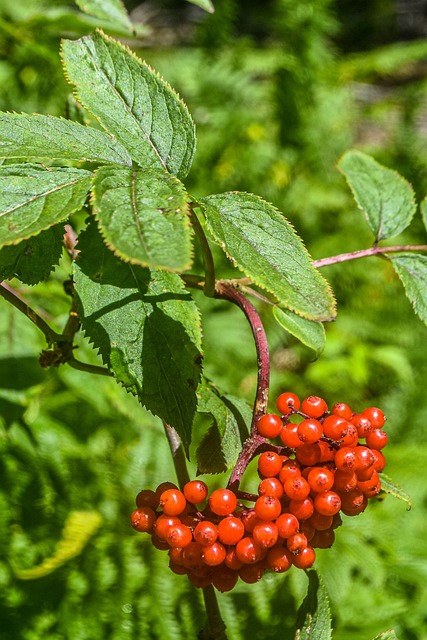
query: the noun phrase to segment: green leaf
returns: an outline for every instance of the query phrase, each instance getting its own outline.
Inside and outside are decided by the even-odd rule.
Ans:
[[[71,214],[82,207],[86,199],[90,184],[92,174],[88,171],[72,168],[45,168],[35,165],[0,165],[0,245],[11,244],[38,234],[39,232],[64,220]]]
[[[314,569],[307,572],[309,580],[309,585],[307,595],[302,604],[298,612],[297,619],[297,628],[295,636],[295,640],[331,640],[332,635],[331,617],[328,598],[325,587],[318,574]]]
[[[388,630],[383,632],[375,636],[376,637],[372,640],[398,640],[398,636],[396,634],[394,630],[390,629]]]
[[[414,253],[400,253],[402,254],[390,255],[389,258],[394,268],[401,280],[404,286],[406,294],[412,304],[415,311],[426,325],[427,323],[427,257]]]
[[[215,10],[213,4],[210,0],[186,0],[189,2],[200,7],[201,8],[210,13],[214,13]]]
[[[242,442],[248,436],[252,413],[245,404],[231,397],[221,396],[215,386],[204,380],[197,390],[198,404],[198,413],[207,414],[212,418],[212,425],[197,448],[196,455],[199,473],[219,473],[227,471],[234,467],[242,446]]]
[[[185,289],[181,280],[176,274],[133,266],[120,260],[105,246],[95,225],[91,224],[79,237],[78,248],[81,252],[75,268],[75,288],[83,329],[100,353],[105,364],[109,366],[117,379],[129,392],[133,393],[146,408],[166,421],[177,430],[185,446],[189,445],[191,438],[191,428],[197,404],[196,391],[201,371],[201,332],[199,312],[189,293]]]
[[[396,172],[383,166],[366,154],[359,151],[349,151],[343,155],[338,164],[339,169],[344,175],[352,191],[357,204],[364,213],[369,226],[374,234],[377,242],[398,235],[409,225],[416,210],[415,195],[411,185],[401,176]]]
[[[119,0],[76,0],[77,6],[84,12],[97,18],[104,20],[109,20],[114,23],[116,23],[132,32],[132,24],[123,3]]]
[[[42,561],[42,563],[30,569],[20,570],[15,570],[16,576],[22,580],[29,580],[43,577],[51,573],[70,559],[80,554],[91,537],[96,533],[102,522],[102,517],[97,511],[72,511],[66,520],[61,539],[59,541],[52,556]]]
[[[174,177],[160,169],[138,171],[110,166],[101,168],[95,173],[93,206],[95,215],[99,222],[99,228],[109,247],[124,260],[134,264],[173,271],[183,271],[191,267],[192,257],[191,228],[187,210],[187,194],[182,184]]]
[[[68,120],[56,117],[35,114],[31,115],[8,113],[0,113],[0,157],[36,159],[42,158],[83,161],[109,164],[131,165],[132,161],[127,151],[111,136],[99,130]]]
[[[160,76],[123,45],[99,32],[75,41],[63,40],[62,51],[66,76],[75,87],[75,95],[85,108],[98,118],[103,127],[117,138],[130,153],[134,161],[144,168],[160,167],[181,178],[186,176],[190,168],[195,148],[195,129],[187,108],[176,93]]]
[[[335,315],[335,303],[329,284],[310,263],[310,258],[301,240],[291,225],[277,209],[256,195],[237,192],[231,192],[222,194],[212,195],[200,200],[205,206],[207,227],[214,239],[223,249],[233,263],[243,271],[254,283],[272,293],[281,305],[311,320],[331,320]]]
[[[408,512],[412,507],[412,501],[410,496],[398,485],[393,482],[388,476],[381,472],[380,478],[381,482],[381,489],[386,493],[404,502],[408,505],[407,508]]]
[[[23,241],[16,245],[6,246],[0,249],[0,280],[16,277],[22,282],[29,285],[33,285],[47,278],[55,265],[57,265],[62,254],[64,229],[61,225],[57,225],[42,232],[36,236]]]
[[[317,356],[323,351],[326,339],[324,327],[322,323],[305,319],[288,310],[283,310],[276,307],[273,310],[273,315],[280,325],[304,344],[315,351]]]

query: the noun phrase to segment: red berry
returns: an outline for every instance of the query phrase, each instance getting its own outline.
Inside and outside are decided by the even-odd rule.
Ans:
[[[243,563],[237,556],[236,551],[234,546],[232,546],[228,548],[224,562],[225,565],[231,569],[236,570],[240,569],[243,564]]]
[[[358,446],[355,450],[357,460],[355,469],[358,474],[360,470],[361,471],[366,470],[373,466],[374,462],[375,462],[375,458],[370,448],[366,446]]]
[[[332,414],[339,416],[349,421],[352,417],[353,416],[353,412],[351,408],[347,404],[343,403],[339,403],[335,404],[331,411]]]
[[[133,512],[131,515],[131,524],[134,529],[140,532],[152,533],[154,527],[154,523],[156,522],[156,514],[151,507],[146,506],[135,510]]]
[[[273,522],[269,521],[264,521],[256,524],[253,530],[253,538],[261,547],[265,548],[269,548],[273,547],[276,543],[278,538],[278,529],[277,525]]]
[[[297,500],[303,500],[309,495],[310,491],[310,486],[308,482],[301,476],[293,478],[291,478],[285,481],[284,485],[284,489],[285,493],[290,499]]]
[[[145,507],[149,507],[156,511],[159,504],[159,499],[156,493],[150,489],[146,489],[139,492],[136,497],[136,505],[138,508]]]
[[[355,448],[347,447],[342,447],[336,452],[334,461],[337,468],[344,471],[355,470],[357,466],[358,461]]]
[[[320,492],[327,491],[331,489],[334,483],[334,472],[326,468],[322,467],[315,467],[310,470],[307,477],[307,481],[311,489],[316,492]]]
[[[237,583],[239,575],[237,571],[229,568],[225,566],[221,566],[216,570],[215,570],[212,576],[212,583],[215,588],[222,593],[231,591]]]
[[[198,523],[194,529],[194,538],[196,542],[203,546],[207,546],[213,544],[216,540],[218,536],[218,531],[216,526],[212,522],[205,520]]]
[[[203,547],[202,553],[204,562],[209,566],[216,566],[221,564],[224,562],[226,555],[226,549],[221,543],[216,541],[211,545]]]
[[[336,492],[332,491],[328,491],[321,493],[317,494],[314,499],[314,507],[316,511],[323,515],[329,516],[333,516],[334,514],[338,513],[341,507],[341,498]]]
[[[265,477],[272,477],[278,475],[282,467],[282,460],[280,456],[276,453],[272,451],[266,451],[259,456],[258,463],[258,469],[260,474]]]
[[[269,568],[273,571],[277,573],[282,573],[287,571],[292,565],[294,557],[289,550],[281,545],[278,545],[269,550],[266,559],[266,563]]]
[[[207,484],[200,480],[194,480],[186,483],[183,488],[183,492],[185,497],[187,501],[193,504],[198,504],[203,502],[207,497],[208,493],[208,489]]]
[[[253,564],[262,560],[265,554],[264,550],[259,544],[255,542],[254,538],[246,536],[239,541],[236,546],[236,554],[239,559],[245,564]]]
[[[244,525],[240,519],[233,516],[229,516],[221,520],[218,524],[218,536],[220,541],[225,545],[232,545],[237,543],[243,536],[245,532],[245,529]]]
[[[288,538],[286,541],[287,547],[291,553],[296,554],[300,553],[303,549],[307,547],[308,541],[306,535],[302,533],[296,533]]]
[[[331,529],[324,530],[317,530],[315,535],[310,542],[311,546],[314,547],[323,549],[330,548],[333,544],[335,537],[334,531]]]
[[[239,570],[239,576],[242,581],[248,584],[254,584],[260,580],[264,572],[265,566],[263,562],[258,562],[253,564],[244,564]]]
[[[283,513],[277,518],[275,523],[277,527],[279,536],[284,539],[288,538],[298,532],[300,524],[296,516],[290,513]]]
[[[265,414],[258,420],[257,425],[257,430],[260,435],[266,438],[274,439],[279,435],[282,429],[283,425],[281,418],[275,414]]]
[[[294,394],[290,392],[285,392],[278,397],[276,405],[280,414],[284,416],[289,414],[293,410],[298,411],[300,407],[300,401],[298,397]]]
[[[300,521],[308,519],[312,515],[314,511],[314,505],[312,500],[309,496],[303,500],[290,500],[288,507],[288,511],[297,517]]]
[[[295,456],[299,463],[305,466],[314,466],[320,461],[322,452],[319,441],[313,444],[304,444],[296,449]]]
[[[369,419],[366,415],[360,414],[355,414],[351,420],[352,424],[356,427],[358,434],[359,438],[365,439],[367,435],[372,429],[372,425]]]
[[[336,469],[335,473],[333,489],[338,492],[347,492],[353,489],[357,486],[358,479],[356,473],[351,470],[345,471],[347,470]]]
[[[329,415],[323,422],[323,432],[326,437],[332,440],[340,440],[346,435],[348,426],[348,421],[341,417],[336,415]]]
[[[298,424],[291,423],[284,425],[280,433],[280,438],[282,442],[286,447],[293,448],[297,448],[303,444],[298,435]]]
[[[281,504],[279,500],[273,496],[263,495],[265,496],[261,496],[256,500],[254,508],[257,517],[263,520],[269,521],[274,520],[280,516],[281,510]]]
[[[283,463],[283,466],[279,474],[279,480],[284,484],[287,479],[301,476],[301,471],[297,462],[293,460],[288,460]]]
[[[191,529],[184,524],[180,523],[170,527],[167,534],[166,540],[171,547],[186,547],[193,540]]]
[[[385,423],[386,419],[384,414],[381,409],[374,407],[369,407],[362,412],[370,421],[373,429],[379,429],[383,427]]]
[[[184,510],[187,505],[186,499],[184,495],[180,490],[173,488],[164,491],[160,496],[160,505],[165,515],[175,516],[181,514]]]
[[[294,557],[293,564],[297,567],[301,569],[308,569],[315,563],[316,555],[314,549],[310,546],[308,546],[303,549]]]
[[[244,524],[245,530],[247,532],[251,534],[255,525],[259,520],[254,510],[255,509],[247,509],[249,510],[243,512],[241,516],[242,523]]]
[[[314,418],[309,418],[302,421],[298,426],[297,431],[299,439],[304,443],[311,444],[318,442],[322,435],[323,431],[322,425],[319,421]]]
[[[366,436],[366,445],[372,449],[380,450],[384,448],[388,442],[388,435],[384,430],[380,429],[375,429],[370,433]]]
[[[235,494],[231,491],[227,489],[218,489],[213,492],[209,498],[209,504],[211,511],[217,515],[224,516],[231,514],[235,510],[237,506],[237,499]]]
[[[284,495],[284,491],[282,482],[278,478],[274,477],[268,477],[263,479],[260,483],[258,487],[258,495],[268,495],[273,496],[279,499]]]
[[[375,460],[374,464],[373,465],[376,471],[380,472],[383,471],[386,465],[386,460],[384,455],[382,452],[372,448],[372,452],[374,456]]]
[[[328,407],[325,401],[321,398],[317,396],[311,396],[303,400],[301,407],[301,411],[305,414],[312,418],[319,418],[328,411]]]
[[[161,539],[166,541],[167,537],[170,527],[174,526],[181,523],[180,519],[176,517],[167,515],[162,513],[157,519],[154,526],[154,530],[157,537]]]
[[[313,526],[315,530],[321,531],[329,529],[333,523],[333,516],[324,515],[319,513],[316,510],[307,522]]]

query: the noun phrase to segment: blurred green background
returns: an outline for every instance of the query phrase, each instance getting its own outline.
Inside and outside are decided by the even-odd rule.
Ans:
[[[134,36],[84,13],[70,0],[0,0],[0,110],[72,116],[72,106],[58,55],[60,37],[79,37],[100,25],[114,36],[120,36],[180,92],[197,124],[198,149],[187,187],[196,197],[226,190],[253,191],[276,205],[294,225],[314,259],[370,246],[374,240],[335,165],[343,151],[355,146],[402,173],[413,185],[420,201],[427,192],[427,2],[395,0],[216,0],[213,16],[184,0],[126,1],[136,28]],[[124,640],[132,638],[175,640],[194,637],[203,625],[202,595],[167,569],[167,555],[156,551],[127,524],[137,491],[175,477],[161,424],[112,381],[69,369],[41,370],[36,360],[45,340],[29,322],[0,299],[0,640]],[[370,258],[323,269],[338,298],[338,320],[327,328],[327,346],[319,358],[276,324],[269,309],[257,304],[265,322],[272,353],[272,398],[285,390],[324,396],[331,404],[345,400],[357,409],[378,405],[388,414],[388,474],[412,496],[413,509],[391,497],[375,502],[360,518],[346,518],[332,549],[319,552],[317,564],[330,595],[335,640],[367,640],[392,627],[400,640],[427,640],[427,546],[424,533],[427,514],[427,372],[426,327],[417,319],[391,266],[385,260]],[[302,571],[291,570],[287,576],[268,576],[255,586],[240,584],[232,593],[218,596],[231,640],[292,638],[295,614],[308,584]],[[256,382],[256,360],[250,332],[237,308],[194,294],[204,317],[205,374],[228,392],[252,401]],[[48,282],[33,288],[11,283],[58,331],[65,324],[70,302],[61,285],[70,275],[70,261],[65,255]],[[427,242],[421,216],[393,244]],[[78,351],[81,360],[98,362],[88,343],[82,337]],[[52,556],[56,558],[41,578],[30,570]],[[64,538],[63,529],[70,516],[77,523]],[[218,254],[219,273],[228,273],[226,261]],[[93,511],[103,519],[96,530]],[[214,477],[209,484],[221,484],[222,477]]]

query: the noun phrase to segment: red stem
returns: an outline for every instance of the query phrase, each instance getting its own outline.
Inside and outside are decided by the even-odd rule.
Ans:
[[[381,247],[375,246],[368,249],[358,250],[353,252],[345,253],[312,261],[311,265],[317,268],[331,265],[342,262],[376,255],[384,253],[408,251],[427,251],[427,245],[399,245],[397,246]]]

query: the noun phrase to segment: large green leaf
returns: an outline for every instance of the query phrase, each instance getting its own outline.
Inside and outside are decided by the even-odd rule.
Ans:
[[[281,326],[307,346],[315,351],[317,356],[323,351],[326,339],[324,325],[320,322],[312,321],[301,317],[290,311],[275,307],[273,310],[273,315]]]
[[[332,635],[331,616],[329,606],[328,596],[325,588],[318,574],[315,570],[308,571],[309,583],[307,595],[302,604],[298,612],[297,621],[297,630],[295,636],[295,640],[331,640]]]
[[[95,174],[93,207],[95,215],[99,222],[99,228],[107,243],[122,259],[139,265],[176,271],[183,271],[191,267],[192,257],[191,228],[187,210],[187,194],[182,184],[174,177],[160,169],[142,171],[116,167],[106,166],[100,168]]]
[[[113,23],[117,24],[130,31],[132,30],[132,25],[124,5],[121,0],[76,0],[77,6],[83,11],[88,14],[104,20],[109,20]]]
[[[248,437],[252,414],[248,406],[243,402],[229,396],[222,396],[217,388],[205,381],[197,389],[198,404],[197,411],[202,414],[207,414],[212,418],[212,423],[209,429],[205,434],[198,447],[196,453],[198,468],[199,473],[219,473],[227,471],[234,467],[242,446],[242,441]]]
[[[196,390],[201,372],[201,333],[199,312],[189,293],[185,289],[181,280],[176,274],[134,266],[120,260],[105,246],[95,225],[91,224],[80,236],[78,246],[81,252],[75,270],[75,287],[83,329],[100,352],[104,362],[110,367],[118,381],[130,392],[138,396],[139,401],[148,409],[165,420],[177,430],[187,448],[191,438],[191,427],[197,404]]]
[[[33,159],[46,158],[52,159],[85,161],[105,164],[112,163],[122,165],[131,165],[132,161],[126,149],[111,136],[99,130],[68,120],[51,116],[4,113],[0,113],[0,157]]]
[[[204,204],[207,226],[214,239],[223,249],[231,260],[255,283],[273,294],[281,305],[311,320],[331,320],[335,315],[335,304],[331,290],[327,282],[311,264],[309,256],[301,240],[291,225],[277,209],[256,195],[236,192],[230,192],[209,196],[200,201]]]
[[[70,82],[75,85],[76,97],[100,122],[108,132],[114,135],[129,151],[134,161],[144,168],[161,167],[181,178],[186,176],[190,168],[195,148],[195,131],[193,122],[185,105],[174,91],[161,77],[123,45],[102,33],[98,32],[75,41],[64,40],[62,48],[65,72]]]
[[[389,238],[398,235],[409,225],[416,210],[415,195],[411,185],[401,176],[396,172],[383,166],[365,153],[358,151],[349,151],[343,155],[339,162],[338,167],[344,175],[352,191],[358,207],[364,212],[369,226],[373,232],[377,241]]]
[[[12,244],[28,238],[53,225],[64,220],[72,213],[82,207],[86,199],[90,184],[92,174],[88,171],[72,168],[46,168],[36,165],[27,165],[4,165],[0,167],[0,246],[7,244]]]
[[[24,283],[31,285],[35,284],[48,277],[52,269],[59,261],[62,254],[64,229],[62,225],[57,225],[42,232],[36,236],[23,241],[16,245],[3,246],[0,250],[0,280],[16,277]]]
[[[402,253],[389,256],[395,270],[399,276],[404,286],[406,294],[412,304],[415,311],[426,325],[427,323],[427,257],[414,253]]]

